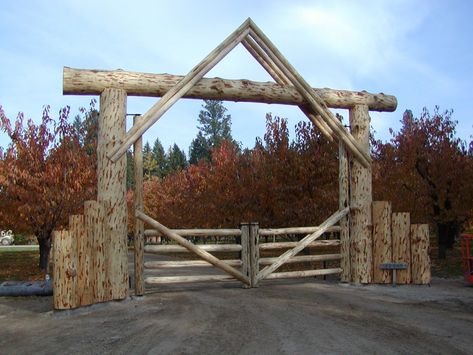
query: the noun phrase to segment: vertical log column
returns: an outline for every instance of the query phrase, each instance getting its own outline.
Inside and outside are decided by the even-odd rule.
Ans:
[[[350,249],[351,271],[351,281],[355,283],[370,283],[372,279],[372,216],[371,212],[372,196],[372,173],[371,168],[367,169],[351,156],[350,195]],[[368,154],[370,153],[369,135],[370,129],[370,123],[369,110],[367,105],[355,105],[349,112],[349,117],[352,135]]]
[[[110,241],[110,247],[106,257],[107,272],[110,285],[109,295],[114,299],[125,299],[128,294],[128,271],[127,248],[127,216],[126,193],[126,156],[124,155],[114,163],[106,156],[111,152],[112,148],[119,144],[126,131],[125,121],[126,113],[126,102],[127,96],[125,91],[121,89],[107,88],[102,93],[100,97],[100,108],[97,153],[98,165],[97,163],[98,189],[97,199],[104,209],[104,231],[105,239]]]
[[[340,219],[340,225],[341,257],[340,266],[342,270],[341,276],[341,282],[350,282],[351,278],[350,261],[350,247],[349,224],[349,213],[348,215]],[[349,177],[347,153],[343,143],[341,140],[339,143],[339,210],[342,210],[349,206]]]
[[[140,296],[144,295],[144,279],[143,275],[144,271],[144,223],[139,219],[135,217],[134,230],[134,260],[135,282],[135,295]],[[135,186],[134,193],[134,206],[135,210],[143,211],[143,165],[142,142],[142,137],[135,142],[133,150],[134,156],[134,182]],[[134,125],[140,122],[140,116],[134,116]]]

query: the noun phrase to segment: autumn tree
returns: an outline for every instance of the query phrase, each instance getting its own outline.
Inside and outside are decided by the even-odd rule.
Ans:
[[[403,115],[401,131],[397,132],[391,130],[392,138],[388,143],[375,142],[373,151],[375,156],[374,175],[374,194],[376,199],[384,199],[393,201],[393,207],[400,211],[410,211],[415,222],[423,223],[428,222],[433,226],[438,236],[439,258],[445,258],[447,249],[452,247],[465,222],[471,218],[471,212],[473,208],[473,190],[469,182],[473,180],[473,161],[472,156],[468,154],[467,144],[456,136],[456,123],[452,118],[452,111],[440,112],[437,106],[432,115],[427,109],[423,110],[419,118],[415,118],[409,109]]]
[[[60,110],[58,120],[54,121],[50,116],[49,106],[44,109],[41,122],[36,125],[32,120],[24,121],[23,113],[13,122],[5,116],[3,109],[0,106],[0,129],[10,137],[10,143],[1,154],[0,175],[0,220],[16,231],[35,234],[39,244],[40,255],[39,266],[46,271],[51,243],[51,235],[53,230],[65,225],[69,215],[76,213],[80,210],[84,200],[93,198],[96,192],[95,155],[94,150],[87,151],[84,141],[83,132],[78,131],[73,125],[68,123],[69,106]]]

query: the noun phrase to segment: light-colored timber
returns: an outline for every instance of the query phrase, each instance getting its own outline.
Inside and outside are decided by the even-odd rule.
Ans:
[[[259,223],[255,222],[250,223],[249,240],[249,253],[250,275],[250,287],[258,287],[258,275],[260,266],[259,263],[260,258],[259,249]]]
[[[280,249],[286,249],[293,248],[299,244],[299,242],[276,242],[274,243],[260,243],[259,246],[260,251]],[[313,248],[331,246],[339,246],[340,244],[340,240],[332,239],[334,240],[320,240],[309,243],[306,247],[309,248]]]
[[[350,248],[351,270],[351,282],[365,284],[371,283],[372,279],[372,214],[371,210],[372,204],[372,174],[371,167],[366,167],[357,160],[351,157],[350,186],[350,203],[351,209],[349,230],[350,228]],[[349,117],[352,135],[364,149],[365,153],[369,154],[370,148],[369,139],[370,119],[367,105],[355,105],[349,112]]]
[[[143,73],[120,70],[79,69],[64,67],[63,72],[63,94],[68,95],[99,95],[105,88],[112,87],[125,90],[128,96],[161,97],[184,78],[184,76],[168,74],[161,74]],[[272,82],[257,82],[245,79],[233,80],[218,78],[203,78],[182,97],[192,99],[203,99],[274,104],[295,105],[305,105],[305,100],[294,86],[276,84]],[[324,88],[312,88],[331,109],[348,109],[358,104],[368,105],[370,111],[394,112],[397,106],[397,101],[395,96],[380,93],[376,94],[363,91],[353,91]]]
[[[145,291],[144,286],[144,223],[135,217],[134,224],[134,271],[135,295],[139,296],[143,295]],[[134,210],[143,210],[143,167],[142,136],[134,144],[133,150],[134,170]],[[134,116],[134,125],[141,121],[141,116]]]
[[[397,284],[411,284],[411,258],[410,235],[410,213],[392,213],[392,237],[393,251],[392,249],[393,257],[393,262],[398,263],[407,263],[407,270],[397,270]]]
[[[93,303],[102,302],[109,299],[108,297],[109,293],[108,291],[110,287],[108,277],[106,256],[108,256],[109,244],[105,238],[103,221],[104,219],[104,207],[96,201],[84,201],[84,219],[87,238],[91,240],[92,244],[92,273],[93,271],[92,279]]]
[[[278,257],[276,261],[272,264],[267,266],[261,270],[258,274],[257,279],[262,280],[264,279],[282,265],[288,260],[297,254],[318,238],[325,233],[326,229],[336,224],[339,220],[349,212],[349,208],[345,208],[344,210],[338,211],[332,215],[320,225],[320,229],[313,233],[308,235],[298,242],[296,246],[292,249],[288,250]]]
[[[429,253],[430,248],[429,233],[429,224],[412,224],[410,232],[411,244],[411,252],[412,264],[411,268],[412,274],[412,284],[430,284],[431,278],[431,265]]]
[[[120,143],[125,134],[125,122],[127,95],[125,91],[121,89],[107,88],[100,95],[100,108],[97,145],[97,173],[98,177],[97,194],[97,200],[104,208],[104,231],[108,246],[109,252],[106,257],[108,276],[108,282],[110,286],[105,298],[118,300],[126,298],[128,294],[127,227],[126,180],[126,157],[122,156],[114,162],[107,157]]]
[[[369,167],[371,163],[371,158],[369,154],[365,152],[355,139],[345,130],[343,126],[328,109],[324,102],[313,90],[308,84],[299,74],[259,28],[249,19],[249,25],[251,29],[249,34],[278,67],[301,94],[304,98],[313,113],[320,116],[330,128],[334,131],[338,138],[344,142],[347,148],[359,161],[364,166]]]
[[[182,236],[207,237],[220,237],[233,236],[237,236],[241,235],[240,229],[172,229],[170,230]],[[146,236],[163,236],[158,230],[148,229],[144,232]]]
[[[87,238],[84,215],[71,215],[69,218],[69,230],[72,235],[73,240],[76,244],[77,252],[77,298],[78,306],[85,306],[93,303],[93,269],[92,271],[93,264],[92,260],[93,256],[92,251],[93,243],[93,239]]]
[[[67,230],[62,230],[58,231],[53,231],[54,262],[53,295],[53,305],[55,310],[60,310],[76,308],[78,306],[77,291],[77,250],[75,241],[71,233]]]
[[[385,284],[392,283],[392,276],[390,270],[383,269],[379,268],[381,264],[391,263],[393,261],[392,250],[391,223],[392,208],[390,202],[386,201],[374,201],[372,205],[373,231],[373,282],[376,283]]]
[[[167,253],[182,253],[193,252],[186,247],[179,245],[146,245],[144,249],[146,253],[154,253],[158,254]],[[204,251],[211,252],[238,252],[242,250],[242,246],[238,244],[201,244],[197,245],[190,243]]]
[[[213,265],[208,262],[203,260],[185,260],[181,261],[149,261],[144,263],[144,267],[147,269],[154,269],[175,268],[198,267],[210,267]],[[237,267],[242,265],[242,261],[237,259],[230,260],[221,260],[231,266]]]
[[[327,261],[340,260],[342,255],[338,254],[324,254],[322,255],[311,255],[295,256],[289,259],[285,262],[286,264],[291,263],[311,262],[316,261]],[[262,265],[270,265],[277,261],[277,257],[273,257],[269,258],[263,258],[259,259],[259,264]]]
[[[224,281],[236,281],[235,278],[228,275],[197,275],[193,276],[167,276],[149,277],[145,278],[145,283],[149,285],[174,284],[172,283],[190,283],[201,282]]]
[[[236,269],[215,257],[215,256],[186,240],[186,239],[175,233],[166,227],[140,211],[136,211],[136,217],[139,218],[152,227],[158,230],[166,236],[178,243],[181,246],[192,252],[202,259],[207,261],[216,267],[221,269],[245,284],[249,285],[250,281],[248,277]],[[241,245],[239,245],[239,246],[241,250]]]
[[[340,268],[333,268],[329,269],[321,269],[311,270],[299,271],[281,272],[277,272],[269,275],[264,279],[274,279],[297,278],[301,278],[318,276],[336,274],[340,274],[343,270]]]
[[[349,222],[349,214],[346,215],[339,220],[340,236],[340,249],[341,257],[340,266],[342,270],[340,277],[340,282],[350,282],[351,278],[350,257],[350,245]],[[350,206],[349,199],[349,175],[348,158],[346,150],[342,141],[340,141],[339,144],[339,210]]]
[[[208,72],[237,45],[246,37],[249,31],[248,25],[250,20],[248,19],[198,64],[180,81],[162,96],[163,97],[142,116],[142,122],[138,125],[134,125],[124,138],[123,143],[115,148],[108,156],[113,161],[117,161],[136,140],[143,135],[146,130],[153,124],[176,102],[185,94]]]
[[[300,227],[278,228],[263,228],[259,229],[259,235],[262,236],[275,235],[298,234],[308,234],[316,232],[320,228],[317,226],[312,227]],[[326,230],[326,233],[333,232],[339,232],[341,227],[336,226],[332,226]]]
[[[251,268],[250,261],[250,223],[240,223],[241,236],[241,240],[240,238],[242,250],[240,254],[241,254],[241,260],[240,260],[242,268],[241,269],[242,274],[246,276],[250,281],[250,285],[244,284],[243,288],[250,288],[251,286],[250,272]]]

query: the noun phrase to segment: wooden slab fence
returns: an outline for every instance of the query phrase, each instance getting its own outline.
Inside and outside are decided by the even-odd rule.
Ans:
[[[410,213],[392,213],[392,255],[393,253],[392,261],[395,263],[407,263],[407,270],[397,270],[397,284],[411,284],[411,256],[410,233]]]
[[[373,271],[373,282],[376,283],[386,284],[392,282],[392,276],[389,270],[380,269],[380,265],[386,263],[392,263],[392,249],[391,226],[391,216],[392,212],[391,203],[387,201],[374,201],[372,210],[373,216],[373,260],[374,264]]]
[[[428,224],[414,224],[410,226],[411,238],[411,250],[412,264],[411,268],[412,272],[412,283],[417,284],[429,284],[431,281],[431,266],[429,252],[429,228]]]

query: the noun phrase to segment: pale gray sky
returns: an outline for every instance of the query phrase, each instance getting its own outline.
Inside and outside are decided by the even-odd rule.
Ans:
[[[80,107],[87,107],[92,97],[62,96],[62,66],[93,69],[118,69],[145,72],[185,74],[249,16],[253,19],[311,85],[315,87],[383,92],[397,96],[399,104],[396,113],[372,113],[372,124],[379,138],[387,139],[389,126],[397,129],[404,110],[410,108],[417,116],[425,105],[431,110],[438,104],[442,110],[453,108],[460,136],[468,140],[473,133],[472,102],[473,23],[473,1],[374,0],[350,1],[246,1],[186,1],[182,0],[164,1],[2,0],[0,16],[0,103],[9,117],[14,118],[20,110],[27,118],[40,119],[43,105],[50,104],[53,112],[69,104],[74,115]],[[246,146],[253,146],[255,137],[264,135],[265,112],[289,118],[291,126],[305,118],[296,108],[274,105],[236,103],[225,103],[232,117],[234,137]],[[166,148],[174,142],[186,150],[197,132],[197,118],[201,105],[200,101],[182,100],[156,123],[144,137],[151,142],[158,136]],[[209,76],[267,81],[269,77],[242,47],[238,47],[211,72]],[[129,98],[128,113],[145,113],[157,99]],[[6,136],[0,136],[0,145],[6,145]]]

